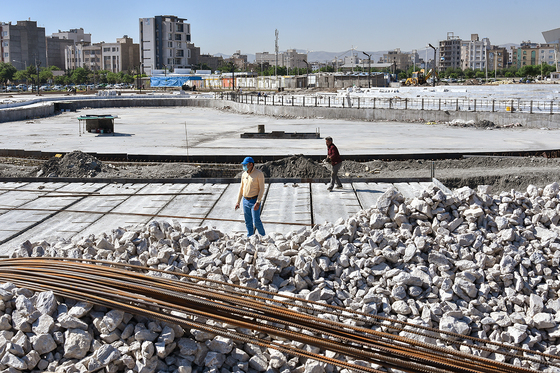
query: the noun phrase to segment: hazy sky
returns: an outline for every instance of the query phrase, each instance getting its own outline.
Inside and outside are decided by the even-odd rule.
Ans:
[[[523,41],[544,42],[541,32],[560,27],[560,0],[472,0],[468,1],[444,0],[411,1],[407,0],[380,1],[372,0],[320,0],[291,0],[269,1],[262,0],[212,1],[173,0],[161,1],[98,0],[92,1],[27,0],[21,2],[5,0],[0,8],[0,21],[15,23],[19,20],[33,20],[46,29],[46,34],[82,27],[86,33],[91,33],[93,42],[115,42],[116,38],[127,35],[139,42],[139,18],[161,15],[174,15],[187,19],[191,26],[192,41],[201,48],[201,53],[218,53],[231,54],[238,50],[245,54],[267,51],[274,52],[275,29],[279,30],[279,47],[280,51],[292,48],[313,51],[339,52],[355,48],[368,51],[424,49],[428,42],[434,45],[447,37],[448,31],[464,39],[470,39],[471,34],[478,33],[480,38],[488,37],[492,44],[519,43]]]

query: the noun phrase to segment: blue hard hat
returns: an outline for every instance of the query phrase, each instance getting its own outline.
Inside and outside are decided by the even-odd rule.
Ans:
[[[253,164],[255,163],[252,157],[247,157],[243,160],[242,164],[245,165],[249,163],[253,163]]]

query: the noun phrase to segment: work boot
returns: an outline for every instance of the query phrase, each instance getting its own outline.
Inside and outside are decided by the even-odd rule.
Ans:
[[[331,190],[332,192],[333,186],[329,186],[327,189],[330,193]]]
[[[336,185],[336,189],[343,189],[343,186],[342,185],[338,185],[337,187]]]

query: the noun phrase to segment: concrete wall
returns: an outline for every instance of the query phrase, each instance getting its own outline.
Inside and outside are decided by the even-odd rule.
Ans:
[[[368,121],[401,121],[408,122],[450,121],[457,119],[465,121],[472,120],[476,121],[488,120],[498,125],[508,125],[518,123],[524,127],[535,128],[560,128],[560,114],[546,114],[507,112],[464,112],[425,110],[375,109],[339,108],[259,105],[238,103],[225,100],[159,97],[141,97],[142,98],[86,99],[75,101],[60,101],[55,103],[51,102],[38,106],[33,106],[5,109],[0,109],[0,122],[16,121],[53,115],[55,111],[55,105],[57,110],[77,110],[85,107],[96,108],[125,107],[192,106],[214,108],[230,107],[238,112],[255,114],[314,118],[359,120]]]
[[[50,116],[55,114],[54,103],[47,103],[40,105],[23,107],[9,108],[0,110],[0,123],[5,122],[17,121]]]

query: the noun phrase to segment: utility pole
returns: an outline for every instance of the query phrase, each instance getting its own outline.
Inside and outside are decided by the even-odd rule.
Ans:
[[[41,61],[36,59],[35,61],[36,63],[37,82],[37,94],[40,95],[40,90],[39,85],[40,81],[39,76],[39,69],[41,62]]]
[[[432,75],[433,87],[435,87],[436,69],[436,64],[435,64],[437,56],[436,48],[432,45],[430,43],[428,44],[434,51],[434,69]]]
[[[277,77],[278,58],[279,49],[278,44],[278,39],[279,33],[277,29],[275,31],[275,54],[276,58],[275,69],[275,76]]]
[[[361,52],[364,54],[367,56],[368,56],[368,88],[371,88],[371,54],[365,53],[367,52]]]

